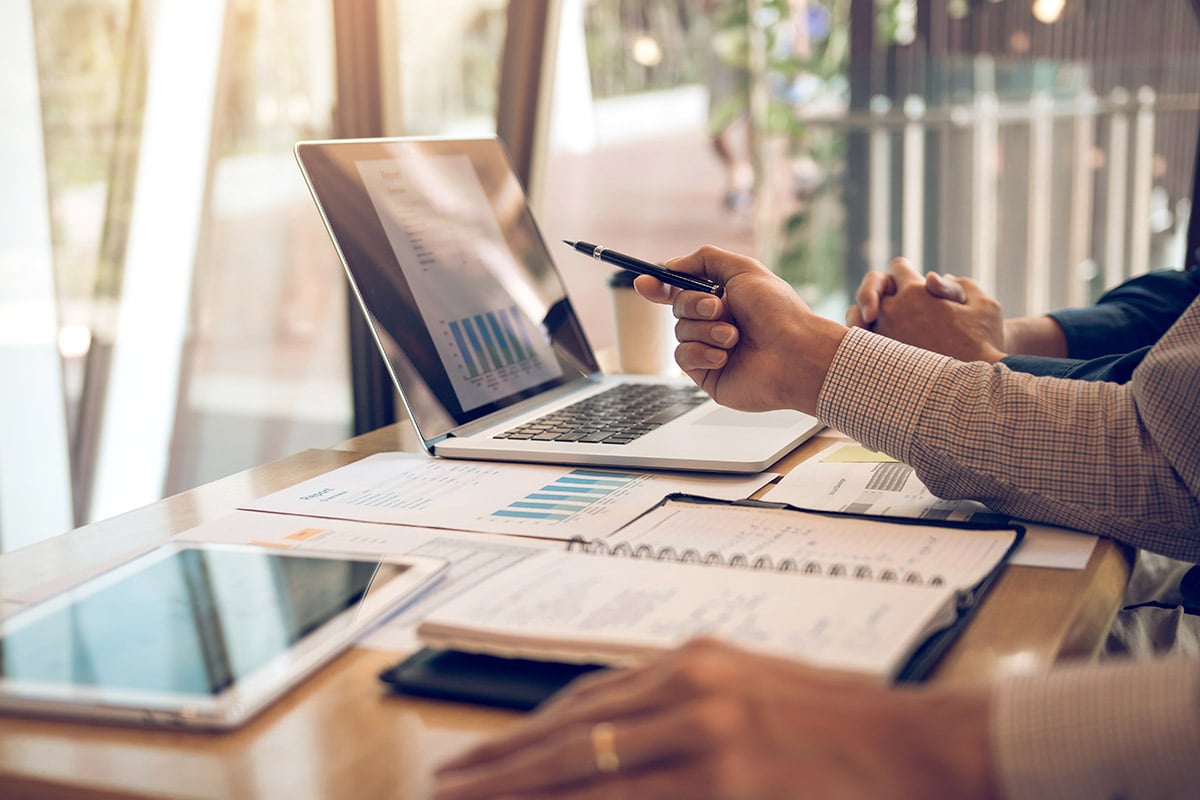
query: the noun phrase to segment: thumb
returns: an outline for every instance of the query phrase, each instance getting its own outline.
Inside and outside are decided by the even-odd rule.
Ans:
[[[932,296],[958,303],[965,303],[967,298],[965,291],[960,283],[950,275],[941,275],[932,271],[926,274],[925,283],[926,289]]]
[[[634,288],[642,297],[655,303],[670,305],[673,301],[673,293],[670,286],[660,281],[656,277],[645,275],[638,275],[633,282]]]
[[[897,288],[917,283],[923,282],[923,278],[906,258],[902,257],[896,257],[889,263],[890,271]]]

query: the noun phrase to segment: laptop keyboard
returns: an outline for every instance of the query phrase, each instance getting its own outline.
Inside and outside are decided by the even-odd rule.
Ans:
[[[709,398],[699,388],[664,384],[621,384],[532,421],[498,434],[494,438],[523,440],[626,444],[705,402]]]

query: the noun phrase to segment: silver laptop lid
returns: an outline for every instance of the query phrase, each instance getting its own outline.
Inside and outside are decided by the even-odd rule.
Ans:
[[[455,428],[508,408],[537,395],[598,374],[599,368],[501,142],[494,137],[475,139],[405,138],[299,142],[295,154],[398,391],[427,449]]]

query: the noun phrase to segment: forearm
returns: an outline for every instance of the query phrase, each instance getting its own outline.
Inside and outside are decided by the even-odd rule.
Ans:
[[[1200,504],[1136,412],[1130,386],[1039,378],[1015,373],[1002,366],[958,362],[853,329],[839,349],[819,399],[818,416],[832,426],[913,466],[932,492],[943,498],[975,498],[1001,513],[1087,530],[1182,559],[1200,560]]]
[[[1085,664],[1001,680],[993,688],[928,686],[901,690],[890,708],[904,712],[909,789],[924,788],[928,796],[1019,798],[1023,800],[1120,797],[1129,799],[1191,796],[1200,782],[1200,762],[1194,757],[1200,750],[1200,660],[1174,659],[1155,663]]]
[[[1130,386],[1035,377],[1011,371],[1002,366],[987,368],[948,362],[920,414],[905,459],[934,493],[945,498],[972,498],[1008,515],[1086,530],[1181,559],[1200,560],[1200,506],[1135,412]]]
[[[1009,354],[1032,355],[1059,358],[1066,358],[1068,354],[1067,340],[1061,327],[1053,318],[1046,316],[1033,316],[1004,319],[1004,335],[1003,350]]]
[[[1003,796],[1031,800],[1042,798],[1137,798],[1194,796],[1200,778],[1200,664],[1197,660],[1174,659],[1158,662],[1056,669],[1048,673],[1011,679],[998,685],[993,693],[991,747],[997,782]]]
[[[1133,279],[1107,292],[1093,306],[1065,309],[1050,313],[1064,333],[1068,358],[1089,359],[1126,352],[1153,345],[1176,322],[1200,292],[1200,270],[1185,272],[1173,270],[1159,270]]]
[[[912,744],[907,757],[915,775],[927,776],[924,795],[966,798],[999,798],[1004,781],[999,772],[992,740],[993,694],[986,686],[945,686],[923,685],[916,689],[896,688],[896,697],[908,710],[900,735]],[[911,789],[921,785],[915,780]]]

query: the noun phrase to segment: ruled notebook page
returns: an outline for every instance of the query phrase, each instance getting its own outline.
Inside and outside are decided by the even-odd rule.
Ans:
[[[1014,530],[982,530],[896,523],[881,520],[826,516],[792,510],[730,505],[704,504],[671,500],[603,540],[609,550],[623,543],[632,551],[642,546],[669,559],[683,558],[686,550],[691,550],[702,559],[715,552],[726,562],[740,553],[751,563],[766,555],[775,569],[788,559],[802,572],[904,582],[944,582],[960,588],[971,588],[981,581],[1002,559],[1017,535]]]
[[[633,663],[701,635],[715,636],[748,648],[807,661],[817,666],[886,679],[894,677],[915,649],[929,634],[954,622],[956,593],[950,586],[861,582],[829,577],[615,557],[567,551],[546,551],[496,574],[431,612],[418,627],[418,636],[425,645],[501,655],[587,663]]]

